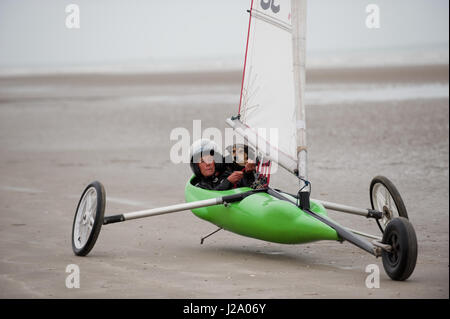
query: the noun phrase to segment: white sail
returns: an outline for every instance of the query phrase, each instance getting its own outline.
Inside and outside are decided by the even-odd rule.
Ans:
[[[240,120],[228,120],[228,123],[234,127],[238,133],[243,135],[247,138],[249,143],[261,150],[265,149],[266,155],[291,172],[306,178],[306,156],[300,154],[306,154],[305,128],[303,100],[304,93],[305,53],[306,0],[280,0],[253,0],[251,5],[248,37],[239,111]],[[258,133],[263,129],[268,133],[272,127],[278,129],[278,138],[276,142]],[[299,165],[299,155],[302,159],[303,164]]]

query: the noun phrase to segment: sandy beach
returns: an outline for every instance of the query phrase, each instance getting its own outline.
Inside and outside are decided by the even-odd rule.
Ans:
[[[86,258],[74,256],[71,246],[71,229],[76,206],[82,191],[92,180],[102,181],[107,195],[106,216],[114,214],[184,202],[184,186],[191,174],[188,164],[173,164],[168,157],[174,142],[168,137],[175,127],[184,127],[192,131],[192,120],[202,120],[202,127],[226,128],[225,119],[237,112],[241,81],[241,72],[134,74],[68,74],[0,77],[0,298],[426,298],[449,298],[449,133],[448,64],[408,67],[317,69],[307,71],[306,104],[310,179],[312,183],[312,197],[363,208],[370,208],[369,183],[375,175],[384,175],[393,181],[402,195],[418,237],[419,251],[416,269],[408,281],[400,282],[391,281],[383,270],[381,261],[348,243],[320,242],[303,245],[281,245],[239,236],[226,231],[219,232],[200,245],[200,238],[217,228],[188,211],[104,226],[95,247]],[[374,221],[330,211],[329,215],[344,225],[374,234],[379,232]],[[295,192],[297,184],[294,178],[281,170],[271,179],[272,186]],[[67,289],[65,283],[69,263],[80,267],[80,289]],[[368,289],[365,283],[369,263],[380,266],[380,288]]]

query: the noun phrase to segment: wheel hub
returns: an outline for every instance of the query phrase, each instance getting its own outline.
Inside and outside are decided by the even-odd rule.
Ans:
[[[393,212],[391,210],[388,206],[384,205],[383,208],[383,221],[386,226],[387,222],[391,220],[394,216]]]
[[[81,221],[84,226],[86,224],[88,220],[87,213],[85,213],[85,215],[84,213]]]
[[[399,250],[400,250],[398,237],[397,234],[393,233],[390,237],[389,239],[389,243],[391,247],[392,247],[390,252],[388,254],[388,258],[390,262],[392,265],[396,265],[398,263],[399,259]]]

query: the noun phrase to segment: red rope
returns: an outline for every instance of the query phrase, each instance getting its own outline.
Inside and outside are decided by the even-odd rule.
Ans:
[[[267,185],[269,185],[270,181],[270,175],[271,167],[271,163],[269,160],[268,165],[268,172],[267,181]]]

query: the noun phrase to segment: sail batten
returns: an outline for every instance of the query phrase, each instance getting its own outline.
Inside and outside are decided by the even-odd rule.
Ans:
[[[272,24],[272,25],[280,28],[285,31],[292,32],[292,29],[290,25],[284,22],[262,12],[258,10],[252,8],[251,12],[254,18],[257,18],[265,22]]]

